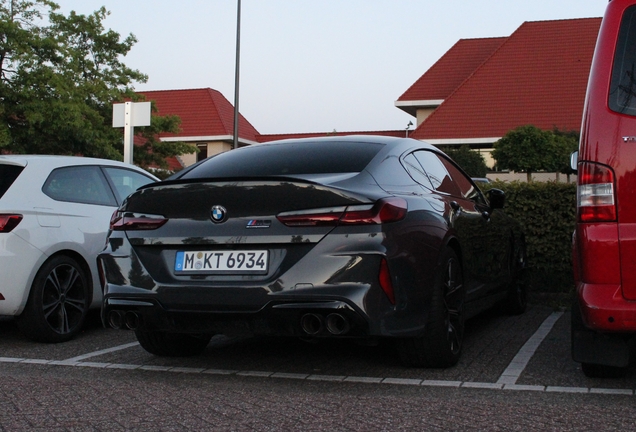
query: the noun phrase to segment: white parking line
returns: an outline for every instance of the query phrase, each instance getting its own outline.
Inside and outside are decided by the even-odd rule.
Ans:
[[[562,316],[564,312],[554,312],[548,317],[524,345],[516,355],[497,381],[498,384],[514,385],[526,367],[539,346],[551,331],[554,325]]]
[[[161,366],[126,364],[70,361],[55,361],[35,359],[0,357],[0,363],[6,363],[74,367],[81,367],[99,369],[116,369],[139,370],[158,373],[165,373],[200,374],[234,376],[268,379],[280,379],[285,380],[294,379],[302,381],[323,381],[343,383],[360,383],[372,385],[386,384],[422,387],[443,387],[500,391],[527,391],[549,393],[580,394],[611,395],[619,395],[632,396],[636,394],[633,389],[616,389],[556,386],[524,385],[493,383],[434,380],[428,380],[401,378],[391,378],[351,376],[311,375],[264,371],[245,371]]]
[[[60,361],[52,360],[0,357],[0,363],[77,367],[108,369],[140,370],[158,373],[204,374],[248,377],[266,379],[281,379],[288,380],[342,382],[353,383],[402,385],[424,387],[445,387],[471,389],[482,389],[496,391],[527,391],[549,393],[612,395],[635,396],[635,389],[615,389],[535,385],[516,385],[517,381],[541,343],[548,335],[557,321],[561,318],[563,312],[555,312],[548,317],[520,350],[500,377],[496,383],[479,382],[411,379],[407,378],[350,376],[317,375],[263,371],[249,371],[161,366],[112,363],[90,362],[82,361],[87,359],[137,346],[138,342],[130,343],[90,353]]]
[[[64,360],[64,362],[74,363],[75,362],[79,362],[86,359],[118,351],[133,347],[139,345],[138,341],[114,347],[93,352],[82,355]]]

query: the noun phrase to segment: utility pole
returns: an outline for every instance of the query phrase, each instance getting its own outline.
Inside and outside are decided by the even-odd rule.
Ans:
[[[239,87],[240,65],[240,29],[241,7],[241,0],[237,0],[237,16],[236,39],[236,52],[235,75],[235,84],[234,107],[234,118],[233,141],[233,149],[238,149],[239,129]]]

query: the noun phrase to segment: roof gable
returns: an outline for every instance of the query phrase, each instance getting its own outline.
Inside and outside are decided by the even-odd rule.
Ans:
[[[398,98],[398,102],[412,101],[441,100],[445,99],[486,60],[506,41],[507,37],[493,38],[461,39],[452,47],[406,91]]]
[[[515,127],[531,124],[543,129],[557,128],[577,131],[580,127],[584,100],[592,57],[601,21],[600,17],[583,19],[529,22],[523,24],[466,80],[413,132],[412,137],[420,139],[455,139],[500,137]]]
[[[177,134],[165,133],[160,134],[160,138],[187,137],[224,137],[233,136],[234,107],[221,93],[210,88],[152,91],[143,91],[137,93],[144,96],[148,101],[155,101],[159,115],[178,115],[181,120],[181,132]],[[239,138],[255,142],[258,132],[243,116],[239,114]]]

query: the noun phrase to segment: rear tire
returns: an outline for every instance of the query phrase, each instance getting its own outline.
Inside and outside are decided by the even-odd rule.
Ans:
[[[398,340],[398,351],[402,360],[406,365],[416,367],[445,368],[455,365],[460,358],[463,341],[464,326],[463,311],[463,305],[465,293],[461,264],[455,252],[448,247],[443,253],[439,273],[436,277],[430,302],[429,317],[424,334],[420,337],[407,338]]]
[[[25,336],[35,341],[50,343],[56,343],[68,341],[77,335],[81,330],[86,318],[89,307],[90,287],[86,273],[76,261],[68,256],[58,255],[43,264],[34,279],[25,309],[16,321],[19,328]]]
[[[513,279],[508,287],[507,293],[507,297],[501,302],[500,307],[501,312],[508,315],[519,315],[526,311],[528,300],[529,275],[527,270],[526,249],[525,241],[522,240],[517,250],[512,251],[514,258],[511,266],[513,273]]]
[[[582,371],[587,378],[620,378],[625,374],[627,367],[605,365],[605,364],[592,363],[588,360],[595,360],[602,361],[604,356],[598,357],[597,355],[591,356],[588,354],[602,352],[605,354],[609,353],[613,357],[617,356],[616,351],[606,345],[600,346],[583,343],[582,346],[580,341],[585,341],[586,337],[581,337],[580,334],[590,334],[593,332],[586,328],[583,322],[578,301],[575,297],[572,302],[571,311],[571,326],[572,348],[573,359],[580,362]]]
[[[620,378],[626,373],[626,368],[588,363],[582,363],[581,365],[584,375],[589,378]]]
[[[146,331],[136,330],[135,334],[141,346],[148,352],[157,356],[174,357],[187,357],[201,354],[208,345],[212,335],[206,334],[196,335],[175,333],[171,333],[156,331]]]

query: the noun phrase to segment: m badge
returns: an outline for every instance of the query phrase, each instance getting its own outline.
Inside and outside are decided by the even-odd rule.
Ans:
[[[271,220],[251,220],[247,223],[246,228],[269,228],[271,225]]]

